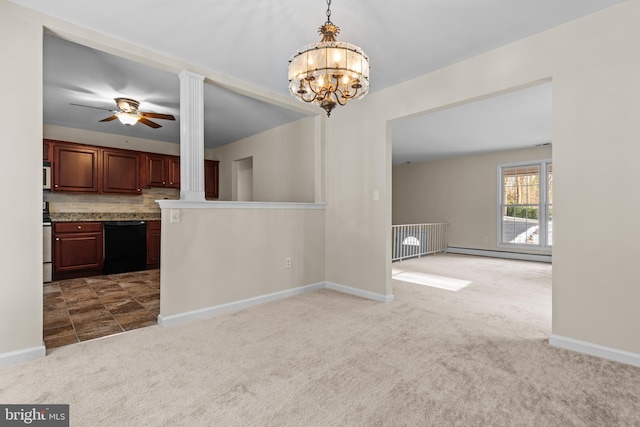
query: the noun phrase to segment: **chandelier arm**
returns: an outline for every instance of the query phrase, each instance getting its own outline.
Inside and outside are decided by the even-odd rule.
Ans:
[[[339,89],[334,92],[334,96],[336,101],[339,105],[344,106],[346,105],[350,98],[349,97],[345,97],[343,93],[340,89]],[[339,96],[338,97],[338,92],[341,95]],[[345,101],[341,101],[342,98]]]
[[[318,95],[319,94],[311,89],[314,96],[309,99],[305,98],[304,94],[299,94],[300,99],[307,103],[309,103],[313,102],[317,99]]]

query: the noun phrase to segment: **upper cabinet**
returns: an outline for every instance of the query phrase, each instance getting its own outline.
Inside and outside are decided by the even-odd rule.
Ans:
[[[180,189],[180,157],[176,156],[168,156],[168,174],[169,180],[168,187]]]
[[[140,153],[133,151],[110,149],[101,149],[102,153],[102,193],[132,194],[141,194],[140,176],[141,166]]]
[[[43,161],[49,158],[52,164],[53,178],[52,191],[91,193],[124,194],[138,195],[142,193],[141,188],[159,187],[180,189],[180,157],[154,153],[142,153],[137,151],[93,146],[45,139],[43,143]],[[209,199],[218,199],[219,161],[204,160],[204,175],[205,197]]]
[[[43,162],[51,162],[52,160],[52,141],[46,140],[46,138],[43,142]]]
[[[53,180],[52,191],[66,191],[88,193],[97,193],[99,190],[99,149],[95,147],[84,146],[72,144],[60,144],[56,143],[53,147]]]
[[[168,169],[166,156],[161,154],[149,153],[145,153],[143,157],[144,157],[146,172],[146,178],[145,187],[166,187],[168,180]]]
[[[157,187],[180,188],[180,157],[153,153],[144,153],[146,173],[146,187]]]

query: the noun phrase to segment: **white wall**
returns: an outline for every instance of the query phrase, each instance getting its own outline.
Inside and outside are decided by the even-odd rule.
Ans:
[[[26,359],[41,354],[42,338],[42,220],[40,214],[42,198],[41,177],[42,151],[42,26],[37,20],[33,21],[22,9],[4,1],[0,1],[0,57],[2,61],[0,68],[0,92],[6,101],[0,103],[0,190],[2,209],[0,215],[0,233],[3,242],[0,247],[0,355],[15,352],[23,352]]]
[[[233,161],[253,157],[253,201],[272,202],[315,202],[314,185],[316,156],[314,152],[316,122],[314,117],[308,117],[299,120],[215,149],[207,150],[207,158],[220,161],[220,200],[234,200],[234,187],[237,178],[234,174]]]
[[[550,250],[532,248],[522,249],[513,249],[497,246],[498,205],[498,165],[506,163],[550,159],[552,154],[550,145],[517,150],[509,150],[476,155],[464,156],[418,163],[404,164],[393,166],[393,194],[392,219],[393,224],[410,224],[432,222],[449,222],[448,237],[448,246],[474,249],[495,250],[528,253],[549,253]]]
[[[217,208],[221,202],[209,202],[209,208],[181,209],[181,223],[170,223],[167,209],[163,209],[162,227],[161,300],[160,314],[165,317],[217,306],[237,301],[323,282],[324,278],[324,209],[249,208]],[[285,258],[292,258],[292,268],[285,268]]]
[[[383,276],[379,270],[390,261],[388,239],[391,221],[391,176],[390,137],[386,124],[393,119],[438,109],[552,79],[553,89],[554,231],[553,308],[553,334],[611,348],[640,354],[639,311],[640,290],[635,269],[639,252],[637,246],[640,230],[636,225],[640,199],[635,197],[640,176],[637,160],[640,154],[638,118],[640,114],[640,57],[637,53],[637,42],[640,38],[640,0],[630,0],[616,6],[371,95],[361,101],[339,111],[331,119],[327,153],[327,265],[329,280],[382,292],[391,292],[390,272]],[[381,202],[373,202],[371,195],[373,189],[380,189]]]

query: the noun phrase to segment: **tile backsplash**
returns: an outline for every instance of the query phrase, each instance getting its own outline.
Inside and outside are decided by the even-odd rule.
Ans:
[[[44,201],[49,201],[49,210],[53,213],[80,212],[99,212],[108,213],[117,212],[122,213],[126,212],[135,213],[159,213],[160,209],[156,201],[160,199],[179,199],[179,189],[150,188],[148,189],[142,189],[142,195],[116,195],[94,194],[86,194],[55,192],[44,192]]]

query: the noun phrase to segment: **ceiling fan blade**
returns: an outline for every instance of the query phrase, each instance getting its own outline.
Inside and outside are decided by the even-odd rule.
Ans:
[[[70,103],[70,105],[82,107],[97,109],[102,110],[114,112],[116,112],[112,109],[104,108],[80,104]]]
[[[100,120],[100,122],[108,122],[114,120],[118,118],[116,115],[114,115],[109,117],[108,117],[104,119]]]
[[[162,126],[158,124],[149,120],[144,117],[140,117],[139,119],[139,123],[140,122],[155,129],[160,127]]]
[[[147,112],[143,112],[139,111],[138,113],[142,116],[144,117],[160,119],[171,120],[175,120],[175,116],[167,114],[163,114]]]

